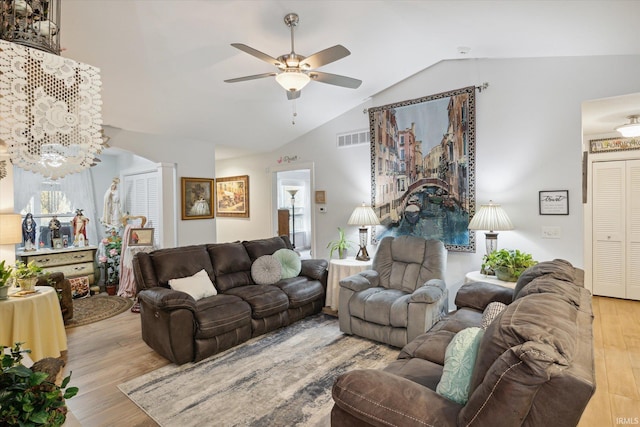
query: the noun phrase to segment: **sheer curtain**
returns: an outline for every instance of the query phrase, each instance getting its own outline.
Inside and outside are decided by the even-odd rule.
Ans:
[[[89,244],[94,245],[98,244],[97,226],[100,220],[96,215],[92,175],[87,169],[77,173],[68,175],[57,180],[44,179],[43,176],[14,166],[14,206],[19,210],[26,209],[32,197],[37,197],[42,191],[63,191],[71,204],[71,212],[58,212],[62,214],[75,214],[75,209],[82,209],[84,215],[90,220],[86,228]],[[33,212],[35,216],[41,212]]]

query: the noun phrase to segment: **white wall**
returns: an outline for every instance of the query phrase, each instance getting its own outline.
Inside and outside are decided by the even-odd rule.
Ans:
[[[370,201],[370,159],[368,146],[340,149],[336,148],[336,133],[369,128],[368,115],[363,114],[363,108],[416,98],[454,89],[489,82],[489,89],[477,94],[476,173],[476,200],[479,205],[492,199],[506,210],[515,226],[515,230],[500,233],[499,244],[502,248],[516,248],[532,253],[537,260],[565,258],[578,267],[583,267],[583,232],[581,190],[581,105],[583,101],[640,91],[640,83],[635,73],[640,66],[640,56],[457,60],[442,62],[377,95],[373,99],[276,151],[265,155],[217,161],[219,176],[250,174],[251,218],[245,221],[219,220],[218,235],[220,241],[255,238],[272,234],[271,182],[268,174],[284,156],[297,156],[297,162],[313,162],[315,166],[315,190],[327,190],[327,213],[316,215],[317,257],[328,257],[327,243],[336,237],[336,226],[346,227],[352,240],[357,241],[357,229],[345,225],[350,213],[359,202]],[[479,269],[484,249],[484,234],[478,233],[476,254],[449,252],[447,282],[453,294],[461,284],[466,272]],[[569,216],[539,216],[538,211],[538,191],[569,189],[571,210]],[[541,239],[541,226],[557,226],[561,228],[561,239]],[[300,102],[314,102],[303,97]]]

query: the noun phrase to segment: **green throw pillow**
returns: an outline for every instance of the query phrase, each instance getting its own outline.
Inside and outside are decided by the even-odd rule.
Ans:
[[[464,405],[468,400],[471,378],[477,355],[480,342],[484,333],[483,329],[476,327],[471,327],[462,330],[455,335],[452,341],[448,344],[445,354],[445,362],[441,379],[436,388],[436,392],[444,397]]]
[[[280,262],[281,266],[281,271],[282,279],[286,279],[291,278],[298,276],[301,270],[301,260],[299,254],[292,250],[288,249],[280,249],[275,252],[271,255]]]

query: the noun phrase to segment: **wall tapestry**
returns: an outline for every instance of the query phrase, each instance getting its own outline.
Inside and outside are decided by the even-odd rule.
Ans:
[[[378,239],[388,236],[412,235],[443,241],[448,251],[475,252],[475,233],[466,229],[475,210],[475,86],[455,90],[369,109],[371,150],[372,205],[382,225],[377,234]]]
[[[216,180],[216,212],[219,217],[234,217],[249,218],[249,178],[247,174],[241,176],[218,178]]]

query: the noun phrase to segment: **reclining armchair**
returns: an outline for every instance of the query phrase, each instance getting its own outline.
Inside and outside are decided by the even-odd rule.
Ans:
[[[444,280],[447,256],[447,252],[442,242],[413,236],[383,237],[373,260],[372,268],[340,280],[339,307],[338,313],[340,330],[347,334],[353,334],[401,348],[419,335],[431,328],[448,310],[448,293]]]

